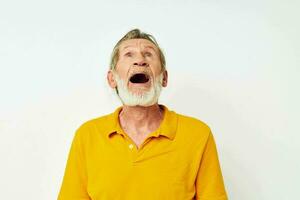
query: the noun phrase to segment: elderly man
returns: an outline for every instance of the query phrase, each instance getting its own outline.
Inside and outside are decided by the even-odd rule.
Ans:
[[[113,51],[110,68],[107,75],[109,86],[115,89],[123,105],[110,114],[87,121],[78,128],[74,136],[66,166],[61,188],[57,200],[190,200],[194,199],[205,200],[226,200],[227,198],[213,134],[208,126],[203,122],[197,119],[179,114],[158,103],[161,88],[167,86],[168,78],[165,63],[165,57],[153,36],[135,29],[127,33],[116,45]]]

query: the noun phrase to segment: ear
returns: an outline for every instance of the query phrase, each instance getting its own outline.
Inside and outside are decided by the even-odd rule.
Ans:
[[[108,83],[111,88],[116,88],[117,86],[117,84],[114,78],[114,74],[113,73],[110,69],[107,74],[107,79]]]
[[[166,70],[163,72],[163,76],[162,85],[164,87],[166,87],[168,82],[168,72]]]

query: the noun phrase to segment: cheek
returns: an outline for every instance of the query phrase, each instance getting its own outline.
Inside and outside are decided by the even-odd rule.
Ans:
[[[162,67],[160,61],[153,63],[153,67],[152,70],[155,75],[159,75],[161,72]]]
[[[129,65],[130,61],[127,59],[120,59],[117,63],[118,66],[123,68]]]
[[[123,70],[125,69],[119,66],[117,67],[119,67],[116,72],[117,72],[117,73],[119,77],[120,78],[124,80],[125,80],[127,72],[128,71]]]
[[[126,60],[119,60],[117,63],[116,67],[118,72],[121,73],[127,72],[129,69],[131,65],[130,66],[130,61]]]

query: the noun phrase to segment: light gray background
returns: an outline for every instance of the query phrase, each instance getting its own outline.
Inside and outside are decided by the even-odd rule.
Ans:
[[[300,26],[299,1],[234,0],[220,1],[211,0],[193,1],[189,0],[183,1],[93,1],[55,0],[49,1],[19,0],[1,1],[0,6],[0,111],[0,158],[0,181],[1,199],[51,200],[56,199],[60,187],[68,153],[75,130],[85,121],[112,112],[120,104],[113,92],[109,89],[105,79],[111,51],[117,40],[132,28],[137,27],[154,35],[165,52],[169,74],[169,85],[162,93],[161,102],[177,112],[196,117],[207,123],[211,128],[215,137],[224,178],[229,198],[233,200],[292,200],[299,199],[299,138],[299,82],[300,52],[299,43]]]

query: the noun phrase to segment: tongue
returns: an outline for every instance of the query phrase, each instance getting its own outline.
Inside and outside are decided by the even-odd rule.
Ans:
[[[133,75],[130,79],[130,82],[135,83],[145,83],[149,81],[149,78],[144,74],[141,73]]]

